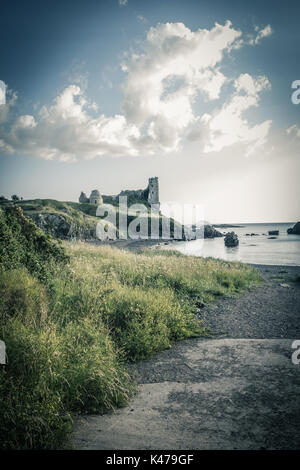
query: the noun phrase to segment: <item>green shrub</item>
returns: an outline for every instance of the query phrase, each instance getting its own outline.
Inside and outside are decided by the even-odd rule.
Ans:
[[[48,300],[45,287],[36,279],[29,275],[28,271],[23,268],[17,270],[7,271],[0,273],[0,328],[4,326],[8,318],[13,317],[19,318],[23,324],[37,326],[41,326],[46,320],[48,308]]]
[[[99,412],[99,411],[125,405],[133,389],[129,376],[126,372],[119,355],[107,331],[99,318],[97,324],[91,319],[86,318],[76,323],[71,323],[61,330],[60,341],[60,367],[57,371],[56,389],[59,393],[66,408],[71,411]]]
[[[105,328],[95,324],[87,319],[78,323],[70,323],[65,329],[60,329],[54,324],[49,323],[42,328],[26,326],[18,319],[14,318],[7,321],[1,335],[7,346],[8,364],[0,370],[0,448],[24,449],[55,448],[62,447],[71,428],[71,419],[70,412],[94,412],[125,405],[132,393],[133,387],[117,352]]]
[[[65,263],[69,260],[62,246],[58,245],[50,236],[44,234],[31,220],[24,216],[21,208],[13,206],[0,209],[0,270],[15,269],[15,268],[24,267],[31,273],[46,282],[56,263]]]
[[[144,359],[156,351],[170,347],[172,341],[186,338],[195,335],[204,334],[208,332],[196,322],[195,317],[191,314],[189,305],[183,302],[179,302],[174,293],[169,289],[153,289],[145,290],[134,287],[121,287],[108,295],[107,301],[103,307],[103,316],[112,332],[113,337],[117,343],[125,352],[127,359],[132,360]]]
[[[58,391],[53,388],[53,375],[55,371],[56,349],[57,341],[51,328],[39,330],[24,326],[19,319],[10,319],[1,335],[6,344],[8,359],[8,364],[0,369],[0,449],[43,449],[60,448],[63,444],[66,437],[71,428],[71,419],[64,406]]]

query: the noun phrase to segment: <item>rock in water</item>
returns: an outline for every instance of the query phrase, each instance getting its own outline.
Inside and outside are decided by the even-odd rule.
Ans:
[[[236,232],[228,232],[225,236],[224,242],[226,247],[233,247],[238,246],[239,242],[238,237],[235,233]]]
[[[209,238],[222,237],[223,235],[211,225],[205,224],[204,227],[204,238]]]
[[[295,234],[300,235],[300,222],[298,222],[293,226],[295,227],[287,229],[287,233],[290,234]]]

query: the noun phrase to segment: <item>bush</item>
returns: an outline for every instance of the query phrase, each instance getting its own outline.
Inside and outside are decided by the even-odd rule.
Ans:
[[[204,328],[200,329],[200,324],[190,312],[190,306],[183,302],[179,302],[172,290],[168,289],[152,289],[146,290],[135,287],[121,287],[110,294],[106,302],[103,307],[103,316],[112,332],[113,337],[120,348],[125,351],[126,356],[128,360],[137,360],[146,358],[156,351],[170,347],[172,341],[186,338],[195,335],[207,332]]]
[[[69,260],[63,247],[58,245],[51,237],[44,234],[31,220],[24,216],[21,208],[12,206],[0,210],[0,270],[15,269],[21,267],[25,267],[31,273],[46,282],[56,263],[65,263]]]
[[[45,287],[42,285],[24,269],[21,269],[3,272],[0,277],[0,328],[4,327],[7,320],[11,317],[19,318],[23,324],[37,326],[41,326],[46,320],[48,308],[48,300]]]
[[[42,328],[26,326],[17,318],[9,319],[1,335],[7,346],[8,365],[0,369],[0,445],[1,449],[49,449],[62,447],[71,429],[71,412],[96,412],[125,405],[133,391],[133,387],[117,352],[105,328],[95,324],[87,319],[78,323],[72,323],[60,330],[55,324],[50,323]]]
[[[118,406],[126,405],[133,389],[120,357],[107,331],[99,318],[97,324],[92,320],[87,318],[75,323],[71,323],[61,330],[60,341],[60,361],[55,388],[59,393],[64,404],[68,410],[82,412],[97,412],[105,410],[111,410]]]
[[[0,442],[1,449],[43,449],[60,448],[71,428],[71,422],[70,415],[66,412],[59,393],[53,387],[53,378],[55,373],[56,347],[57,341],[51,328],[40,330],[27,327],[18,319],[11,319],[2,330],[1,335],[6,344],[8,357],[8,365],[0,369]]]

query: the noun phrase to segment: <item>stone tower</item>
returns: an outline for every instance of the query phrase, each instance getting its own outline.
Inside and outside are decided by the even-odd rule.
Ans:
[[[159,204],[159,188],[158,177],[151,177],[153,178],[149,178],[148,191],[148,203],[151,204]]]
[[[84,192],[81,192],[79,199],[79,203],[88,203],[89,201],[89,200]]]
[[[98,190],[93,190],[91,193],[89,200],[89,201],[91,204],[95,204],[99,205],[103,203],[103,199]]]

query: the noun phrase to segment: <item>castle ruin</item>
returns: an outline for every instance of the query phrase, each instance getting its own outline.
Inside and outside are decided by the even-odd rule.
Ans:
[[[148,185],[146,189],[142,190],[125,190],[121,191],[118,195],[114,196],[102,196],[98,190],[93,190],[89,198],[88,198],[84,192],[81,192],[79,199],[79,203],[87,203],[99,205],[103,204],[103,197],[105,202],[109,202],[110,198],[114,201],[118,200],[119,196],[127,196],[129,202],[132,201],[137,201],[146,202],[149,204],[154,204],[159,205],[159,186],[158,177],[151,177],[148,181]]]
[[[87,198],[86,194],[83,192],[82,191],[79,197],[79,203],[87,203],[100,205],[103,204],[103,200],[101,195],[99,191],[97,190],[92,190],[92,191],[89,198]]]
[[[151,177],[150,179],[149,177],[148,190],[148,203],[151,204],[159,204],[159,190],[158,177]]]

